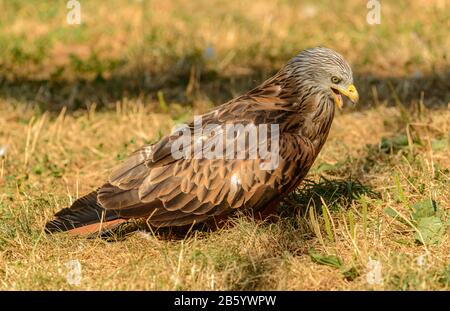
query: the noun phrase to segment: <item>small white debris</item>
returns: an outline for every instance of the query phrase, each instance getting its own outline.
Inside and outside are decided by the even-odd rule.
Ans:
[[[214,272],[212,275],[211,273],[210,280],[210,288],[211,290],[215,290],[215,277]]]
[[[228,196],[229,198],[233,198],[238,190],[238,186],[241,182],[241,181],[238,176],[237,173],[234,173],[231,178],[230,181],[230,186]]]
[[[66,277],[68,284],[77,286],[81,284],[81,263],[77,260],[71,260],[67,262],[66,261],[65,265],[68,270]]]
[[[204,58],[207,59],[213,59],[215,56],[215,50],[213,46],[212,45],[208,45],[205,49],[203,53]]]
[[[304,7],[303,8],[301,12],[302,14],[303,12],[303,16],[307,18],[313,18],[318,14],[318,10],[316,6],[310,5],[308,5]]]
[[[379,285],[383,284],[383,281],[381,271],[382,266],[380,261],[371,259],[370,256],[367,265],[369,272],[368,272],[366,277],[367,281],[368,284],[373,285]]]
[[[423,267],[425,264],[425,255],[421,255],[417,257],[416,262],[419,267]]]
[[[236,185],[241,184],[241,181],[238,176],[238,173],[234,173],[231,178],[231,184],[235,186],[238,186]]]
[[[0,157],[1,157],[5,156],[7,152],[8,146],[4,145],[6,146],[0,146]]]
[[[139,231],[138,230],[137,235],[140,237],[146,240],[152,240],[153,238],[152,234],[151,234],[148,232],[143,231]]]
[[[421,70],[418,69],[414,72],[413,77],[414,79],[419,80],[423,78],[423,74]]]

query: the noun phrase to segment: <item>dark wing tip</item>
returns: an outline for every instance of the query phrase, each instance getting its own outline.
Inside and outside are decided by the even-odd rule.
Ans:
[[[62,209],[55,214],[55,219],[47,222],[45,226],[45,232],[50,233],[68,231],[80,227],[100,222],[113,220],[119,218],[118,214],[113,210],[105,210],[97,201],[97,192],[93,192],[75,201],[71,207]]]
[[[44,229],[46,233],[52,233],[68,231],[77,227],[73,222],[61,218],[57,218],[55,219],[47,222]]]

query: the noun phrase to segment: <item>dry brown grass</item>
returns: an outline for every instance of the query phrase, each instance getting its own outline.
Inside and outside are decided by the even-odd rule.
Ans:
[[[382,24],[373,28],[365,23],[366,10],[364,1],[239,1],[113,1],[83,1],[83,26],[76,27],[65,25],[65,3],[56,4],[52,1],[0,1],[0,10],[5,13],[0,21],[0,54],[0,148],[7,146],[5,155],[0,157],[0,289],[185,289],[189,290],[254,289],[356,290],[383,289],[450,290],[449,210],[450,206],[450,122],[448,77],[449,13],[444,1],[413,1],[383,2]],[[182,239],[167,239],[141,231],[116,241],[43,234],[43,226],[53,213],[102,183],[113,165],[135,149],[168,133],[172,126],[256,84],[302,48],[324,44],[339,50],[352,63],[362,95],[360,106],[354,109],[347,107],[337,115],[327,143],[308,176],[309,181],[279,209],[280,218],[273,223],[256,221],[244,215],[234,218],[228,227],[212,233],[197,231]],[[435,244],[416,242],[411,206],[426,199],[435,199],[445,231]],[[80,286],[68,285],[66,262],[77,259],[83,267]],[[369,258],[381,263],[382,284],[370,284],[366,279],[371,270]],[[341,269],[313,261],[312,251],[323,256],[338,256],[343,263]],[[214,48],[214,58],[204,58],[204,52],[209,45]],[[406,220],[389,216],[386,207],[399,212]],[[346,278],[343,272],[351,268],[357,272]],[[151,8],[144,15],[141,9],[146,5]],[[157,91],[167,100],[158,99]]]
[[[322,187],[332,191],[342,179],[356,179],[380,197],[362,193],[350,202],[333,203],[333,198],[324,197],[330,209],[334,241],[328,240],[323,214],[306,215],[289,212],[292,206],[280,210],[288,213],[275,223],[259,223],[244,216],[233,220],[234,225],[214,233],[196,232],[183,240],[165,240],[141,231],[115,243],[97,239],[72,238],[64,235],[47,236],[43,232],[44,223],[57,210],[98,185],[106,178],[108,170],[124,155],[141,145],[158,137],[158,130],[167,133],[171,125],[166,116],[156,114],[137,103],[122,103],[116,112],[96,113],[92,111],[73,116],[61,115],[55,118],[45,114],[39,116],[23,108],[3,108],[0,115],[2,129],[1,144],[9,146],[6,157],[1,160],[1,184],[6,191],[0,197],[2,218],[1,233],[1,288],[7,289],[296,289],[448,289],[448,283],[438,282],[449,261],[448,232],[438,245],[420,245],[414,242],[413,232],[383,211],[388,206],[407,214],[409,209],[397,197],[395,175],[399,177],[405,195],[411,203],[430,197],[436,200],[440,209],[447,210],[449,206],[448,139],[450,113],[446,110],[429,111],[419,120],[415,136],[421,138],[422,145],[414,145],[411,154],[407,146],[386,154],[377,147],[381,136],[395,136],[402,127],[399,110],[382,106],[363,112],[353,112],[337,116],[329,139],[315,167],[322,163],[334,163],[347,159],[344,165],[334,170],[317,173],[314,169],[309,178],[317,181],[320,174],[335,182],[326,186],[316,183],[316,192]],[[320,253],[337,255],[348,265],[354,265],[361,275],[352,281],[345,280],[339,270],[312,262],[309,252],[311,248]],[[82,281],[79,287],[67,285],[65,263],[74,258],[82,263]],[[382,265],[383,284],[375,286],[367,283],[366,276],[369,257],[378,259]],[[440,138],[447,141],[446,147],[437,151],[429,148],[426,141]],[[425,256],[425,266],[417,266],[418,256]],[[136,128],[127,127],[130,121],[140,120]],[[350,213],[354,219],[353,229],[349,222]],[[365,204],[367,215],[362,212]]]

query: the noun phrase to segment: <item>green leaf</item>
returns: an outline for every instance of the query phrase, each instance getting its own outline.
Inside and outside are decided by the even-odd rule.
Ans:
[[[116,160],[121,161],[125,159],[126,158],[126,154],[124,153],[118,153],[116,156]]]
[[[394,241],[399,244],[404,245],[408,245],[408,246],[412,244],[413,243],[409,240],[405,239],[395,239]]]
[[[322,207],[322,213],[325,223],[325,228],[329,240],[334,243],[334,236],[333,231],[331,226],[331,222],[329,216],[329,211],[325,203],[326,202],[323,202]]]
[[[389,207],[387,207],[384,211],[386,214],[394,218],[398,216],[400,217],[398,212],[395,210]]]
[[[41,175],[43,173],[43,169],[41,165],[37,164],[39,165],[37,165],[32,168],[32,172],[37,175]]]
[[[423,244],[435,244],[439,242],[441,237],[444,232],[444,226],[440,218],[436,216],[429,217],[424,217],[419,219],[417,223],[417,228],[419,232],[416,232],[415,236],[415,240]]]
[[[440,276],[438,280],[439,282],[440,283],[445,286],[450,286],[450,266],[449,264],[440,274]]]
[[[398,198],[403,204],[408,205],[408,201],[407,201],[402,187],[400,181],[398,174],[396,174],[394,178],[397,190],[397,194]]]
[[[398,221],[408,226],[412,226],[400,215],[401,214],[394,209],[389,207],[388,207],[384,210],[385,213],[393,218]]]
[[[412,207],[414,211],[413,215],[413,219],[417,221],[419,221],[421,218],[434,216],[436,213],[437,209],[437,205],[435,201],[430,199],[426,199],[426,200],[421,201],[414,204],[413,205]]]
[[[408,139],[406,135],[404,134],[400,134],[393,137],[382,137],[381,140],[380,145],[380,149],[384,152],[390,152],[388,151],[393,150],[395,151],[403,148],[408,146]]]
[[[357,278],[360,274],[356,267],[354,266],[349,266],[347,267],[343,267],[340,269],[342,274],[346,280],[351,281],[352,281]]]
[[[434,139],[433,141],[432,139],[431,146],[433,151],[438,151],[443,150],[447,148],[448,148],[448,140],[446,139]]]
[[[342,261],[339,257],[332,255],[323,255],[316,253],[313,251],[309,251],[309,254],[314,262],[324,265],[330,266],[336,268],[341,268],[342,266]]]
[[[317,168],[316,169],[316,173],[331,172],[336,170],[343,166],[344,163],[343,162],[339,162],[335,164],[332,164],[324,162],[324,163],[319,164]]]
[[[162,91],[158,91],[157,94],[158,99],[159,103],[159,106],[162,111],[162,112],[167,113],[169,112],[169,108],[165,100],[164,95]]]

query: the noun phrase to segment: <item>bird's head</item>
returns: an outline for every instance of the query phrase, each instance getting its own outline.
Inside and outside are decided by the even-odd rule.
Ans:
[[[310,90],[310,92],[317,92],[323,95],[332,98],[340,110],[343,106],[343,100],[342,95],[348,98],[354,103],[358,102],[359,96],[357,89],[353,84],[353,76],[351,68],[342,56],[336,52],[330,49],[321,47],[317,47],[304,50],[291,60],[287,65],[292,67],[294,73],[300,80],[301,86]]]

